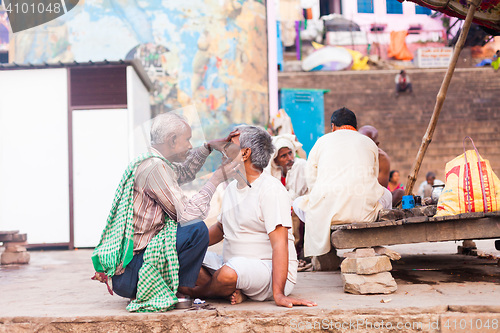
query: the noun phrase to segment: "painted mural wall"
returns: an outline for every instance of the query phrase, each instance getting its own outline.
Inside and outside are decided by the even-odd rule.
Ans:
[[[155,85],[151,98],[152,113],[155,114],[195,104],[205,132],[211,136],[226,132],[234,123],[247,123],[266,124],[268,116],[267,47],[265,6],[262,0],[185,0],[181,1],[155,0],[142,1],[132,0],[80,0],[78,6],[63,16],[43,25],[13,34],[11,44],[12,55],[11,60],[17,63],[64,62],[76,61],[80,62],[139,58]]]
[[[0,9],[0,52],[7,52],[9,48],[9,23],[7,14],[4,10]]]

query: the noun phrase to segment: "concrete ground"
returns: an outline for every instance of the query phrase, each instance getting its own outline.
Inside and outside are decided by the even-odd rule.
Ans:
[[[500,268],[497,264],[498,259],[456,255],[456,247],[462,243],[444,242],[391,246],[390,248],[402,254],[402,260],[393,263],[392,273],[398,283],[398,291],[389,295],[353,295],[344,293],[340,272],[299,272],[298,282],[291,296],[313,300],[319,305],[313,308],[295,307],[291,309],[279,308],[272,302],[247,302],[232,306],[226,300],[208,300],[205,308],[194,310],[176,310],[159,314],[145,314],[129,313],[125,310],[127,299],[109,295],[104,284],[90,280],[93,270],[90,260],[92,250],[58,251],[31,251],[31,264],[22,266],[0,266],[0,332],[42,332],[67,331],[90,332],[98,331],[117,332],[121,331],[153,332],[166,330],[176,332],[194,331],[201,332],[287,332],[304,331],[369,332],[500,332]],[[476,241],[479,250],[500,258],[500,252],[495,250],[493,240]]]

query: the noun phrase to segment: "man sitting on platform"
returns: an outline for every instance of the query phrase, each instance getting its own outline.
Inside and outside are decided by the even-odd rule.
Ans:
[[[304,248],[305,256],[319,256],[327,253],[331,250],[330,239],[330,230],[331,224],[340,224],[362,222],[372,222],[376,220],[379,212],[383,207],[383,202],[384,188],[378,183],[379,165],[378,158],[379,154],[377,146],[370,138],[357,132],[357,122],[355,114],[350,110],[344,107],[332,113],[331,122],[332,132],[320,137],[310,152],[307,162],[306,173],[309,190],[307,195],[298,198],[293,202],[294,210],[301,220],[305,222],[305,241]],[[388,207],[393,203],[389,198]]]

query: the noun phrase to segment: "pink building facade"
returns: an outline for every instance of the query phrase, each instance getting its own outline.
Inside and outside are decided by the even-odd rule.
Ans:
[[[391,31],[408,31],[409,35],[405,38],[410,50],[413,51],[424,44],[436,46],[443,46],[442,42],[445,37],[445,29],[442,22],[441,17],[432,18],[430,10],[410,2],[401,3],[396,0],[341,0],[341,8],[342,14],[345,18],[353,21],[360,26],[362,38],[355,44],[358,50],[363,51],[363,38],[366,38],[365,43],[370,44],[375,47],[372,52],[379,53],[382,59],[387,57],[386,49],[390,42],[390,35]]]
[[[360,25],[361,30],[369,33],[370,37],[379,40],[385,38],[388,43],[390,31],[395,31],[408,30],[412,28],[421,28],[413,30],[420,33],[411,34],[406,38],[409,43],[420,41],[438,41],[443,35],[444,28],[440,17],[434,18],[430,17],[431,12],[429,9],[416,5],[411,2],[400,3],[396,0],[342,0],[342,15]],[[373,27],[383,27],[384,31],[377,34],[372,32]]]

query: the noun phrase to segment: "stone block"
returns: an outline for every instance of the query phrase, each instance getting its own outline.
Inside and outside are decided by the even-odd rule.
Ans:
[[[397,285],[390,272],[385,272],[369,275],[365,275],[351,274],[341,273],[342,277],[344,292],[348,293],[357,294],[387,294],[395,292],[397,289]]]
[[[0,261],[2,265],[19,264],[28,264],[30,259],[30,254],[27,252],[20,252],[16,253],[12,252],[3,252],[1,256],[1,257]]]
[[[355,250],[356,258],[371,257],[375,256],[376,254],[374,249],[372,248],[359,248]]]
[[[399,260],[401,259],[401,255],[397,252],[393,250],[386,248],[382,246],[377,246],[373,248],[378,255],[384,255],[388,257],[389,257],[389,259],[394,261]]]
[[[25,252],[27,251],[26,247],[19,245],[14,245],[8,244],[5,249],[5,252],[11,252],[16,253],[21,252]]]
[[[353,273],[363,275],[375,274],[392,270],[392,266],[390,260],[387,256],[374,256],[376,257],[356,258],[357,259],[348,258],[344,259],[341,265],[341,273]]]
[[[357,273],[357,259],[355,258],[345,258],[342,262],[340,268],[342,273],[355,274]]]
[[[356,258],[356,253],[354,252],[345,252],[343,255],[344,258]]]
[[[313,270],[316,271],[333,271],[338,269],[341,261],[337,254],[336,249],[332,248],[329,253],[319,256],[315,256],[311,258],[311,262],[313,266]]]

